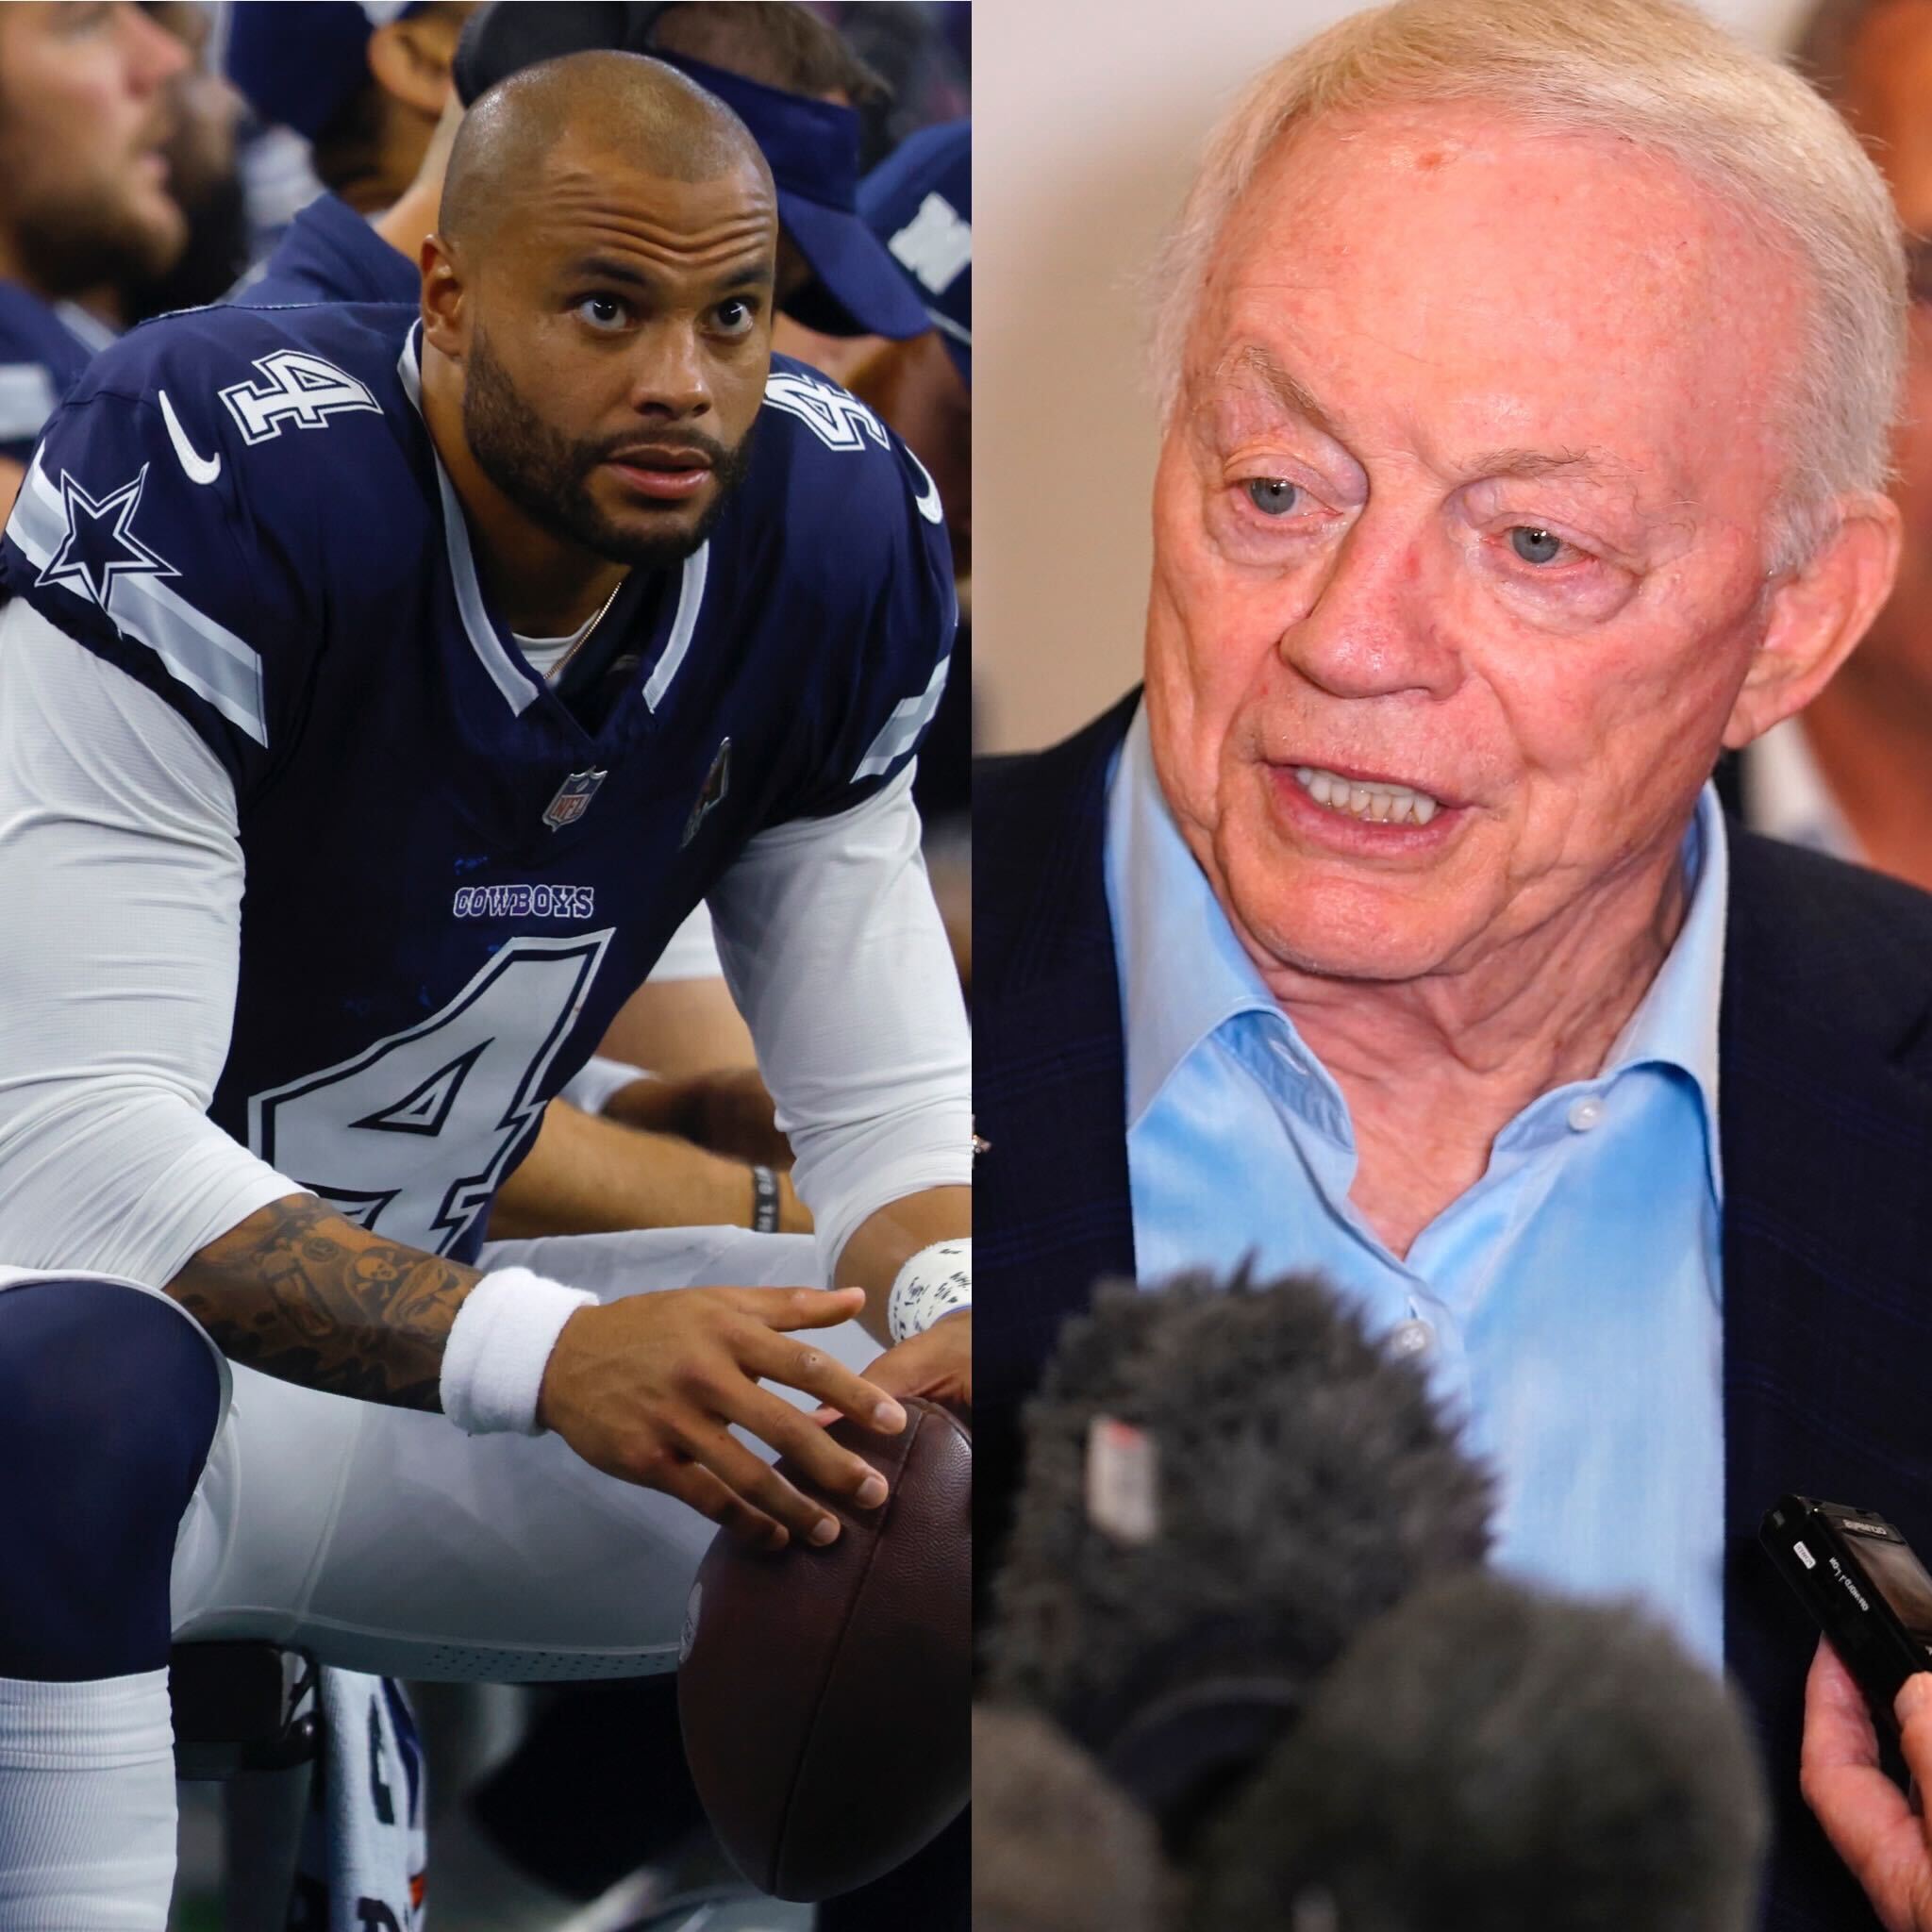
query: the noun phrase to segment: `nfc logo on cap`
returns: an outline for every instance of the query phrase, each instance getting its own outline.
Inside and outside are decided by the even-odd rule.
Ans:
[[[702,1601],[702,1582],[696,1580],[691,1589],[688,1600],[682,1626],[678,1660],[680,1667],[689,1660],[695,1641]]]
[[[927,193],[913,220],[891,238],[888,245],[891,254],[934,295],[941,294],[972,261],[972,229],[953,207],[935,192]]]

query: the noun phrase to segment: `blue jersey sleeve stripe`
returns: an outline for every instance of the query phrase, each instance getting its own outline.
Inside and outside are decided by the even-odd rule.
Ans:
[[[647,705],[654,713],[673,681],[691,643],[699,619],[708,577],[709,545],[706,542],[685,559],[680,583],[679,601],[674,625],[661,658],[645,686],[644,696]]]
[[[262,668],[259,655],[155,576],[130,575],[116,578],[108,594],[112,608],[108,616],[121,634],[153,651],[173,675],[258,744],[268,745]],[[65,512],[35,457],[6,532],[37,570],[44,572],[65,537]],[[52,586],[83,604],[91,602],[84,591],[64,581]]]
[[[899,702],[873,741],[852,776],[853,784],[886,773],[914,747],[940,708],[950,668],[950,652],[937,665],[925,690],[917,696]]]

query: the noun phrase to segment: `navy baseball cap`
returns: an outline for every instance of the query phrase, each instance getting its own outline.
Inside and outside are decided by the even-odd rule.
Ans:
[[[422,0],[309,0],[300,5],[281,4],[281,0],[235,0],[227,20],[225,62],[227,76],[263,123],[286,125],[312,141],[371,78],[367,58],[368,40],[376,28],[416,10]]]
[[[858,192],[858,211],[915,287],[931,326],[941,334],[969,391],[972,385],[972,242],[971,123],[963,120],[917,130],[864,178]]]

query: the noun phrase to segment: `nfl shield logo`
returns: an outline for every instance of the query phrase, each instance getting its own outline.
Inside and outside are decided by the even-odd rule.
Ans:
[[[685,826],[680,843],[681,849],[690,845],[711,810],[726,797],[729,789],[731,741],[728,736],[721,741]]]
[[[542,814],[543,823],[555,831],[574,823],[582,816],[607,774],[605,770],[591,769],[571,774],[566,778]]]

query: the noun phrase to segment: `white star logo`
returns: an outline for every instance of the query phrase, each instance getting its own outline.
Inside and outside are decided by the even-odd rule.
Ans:
[[[115,576],[127,575],[177,575],[179,572],[133,536],[130,525],[142,498],[148,471],[144,463],[136,477],[100,499],[93,498],[66,471],[59,481],[68,528],[61,543],[39,576],[39,584],[62,583],[79,590],[105,611]]]

